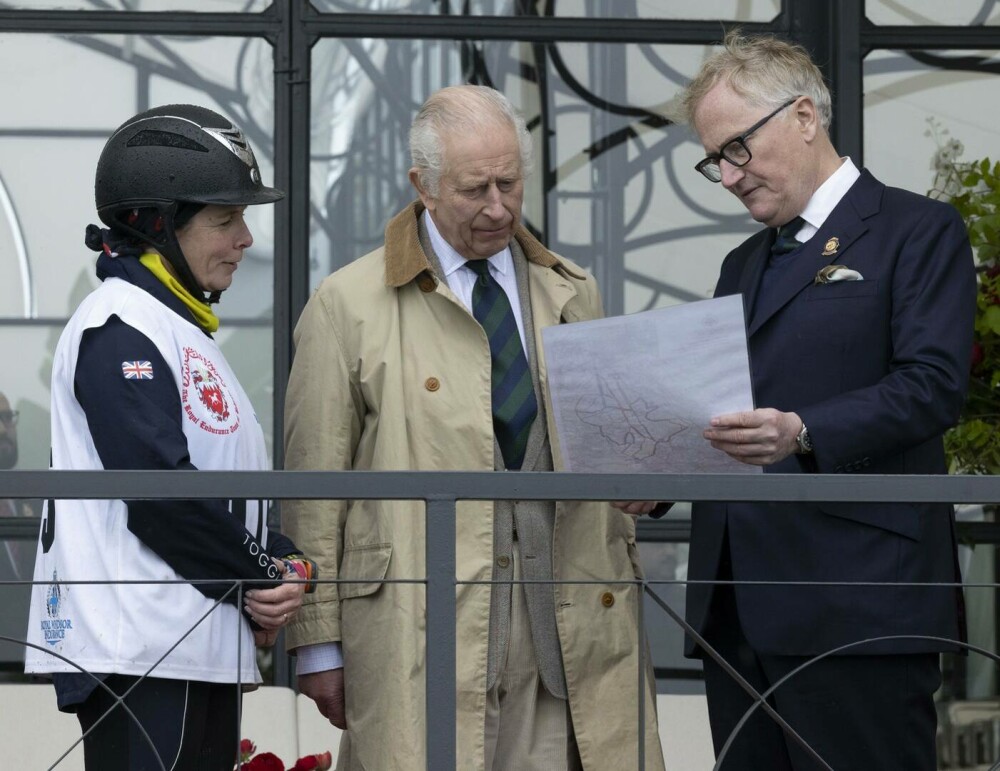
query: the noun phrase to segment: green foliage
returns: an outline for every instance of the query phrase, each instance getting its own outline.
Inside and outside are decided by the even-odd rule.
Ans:
[[[933,187],[927,195],[953,204],[964,220],[977,261],[978,287],[974,345],[970,367],[969,393],[958,425],[945,436],[945,445],[952,471],[961,473],[1000,474],[1000,163],[987,158],[971,162],[959,161],[964,148],[957,139],[943,139],[949,132],[932,119],[927,134],[934,137],[938,147],[931,165],[936,173]]]

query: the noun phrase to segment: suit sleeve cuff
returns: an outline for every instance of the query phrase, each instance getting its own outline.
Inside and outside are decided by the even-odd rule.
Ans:
[[[650,518],[657,519],[662,518],[673,506],[675,502],[658,502],[654,509],[650,511],[648,515]]]

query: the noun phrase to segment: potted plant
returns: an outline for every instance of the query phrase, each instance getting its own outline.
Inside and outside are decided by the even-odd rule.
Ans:
[[[936,176],[928,196],[949,202],[958,210],[966,225],[977,264],[978,286],[973,351],[970,363],[970,381],[967,399],[958,424],[944,438],[951,471],[955,473],[1000,474],[1000,259],[1000,163],[987,158],[974,161],[962,161],[963,145],[935,120],[931,119],[927,134],[935,138],[938,148],[931,163]]]

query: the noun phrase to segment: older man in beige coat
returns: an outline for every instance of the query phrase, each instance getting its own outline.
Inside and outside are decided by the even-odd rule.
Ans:
[[[539,334],[545,326],[600,317],[601,307],[596,282],[576,265],[549,252],[519,222],[531,144],[523,122],[503,96],[489,88],[462,86],[438,91],[422,108],[411,131],[412,182],[421,198],[389,221],[384,246],[328,277],[307,305],[294,334],[297,348],[286,401],[286,467],[291,469],[442,470],[551,470],[550,425],[544,403],[545,369]],[[528,584],[460,583],[457,598],[457,754],[461,770],[600,771],[635,768],[638,748],[639,676],[638,589],[626,582],[639,576],[633,516],[651,505],[630,503],[623,512],[600,503],[459,502],[456,577],[461,582],[549,579],[598,583]],[[381,581],[424,577],[424,504],[410,501],[302,501],[286,504],[282,523],[288,535],[319,562],[321,575],[357,581],[324,585],[289,628],[288,644],[298,655],[299,686],[334,724],[345,728],[338,766],[341,771],[410,771],[425,767],[424,586]],[[491,356],[494,328],[474,314],[487,281],[500,287],[511,332],[508,342],[522,366],[520,447],[513,453],[497,400],[498,356]],[[656,727],[652,676],[644,677],[646,769],[663,768]]]

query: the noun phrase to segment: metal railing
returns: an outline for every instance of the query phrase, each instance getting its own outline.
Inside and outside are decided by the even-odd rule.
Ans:
[[[427,636],[426,700],[427,706],[427,769],[456,769],[456,505],[458,500],[617,500],[985,503],[1000,503],[1000,477],[970,476],[780,475],[695,475],[454,472],[276,472],[55,471],[0,472],[0,498],[85,499],[351,499],[424,500],[426,504],[426,614]],[[689,632],[693,631],[650,588],[660,582],[637,580],[636,584]],[[643,768],[643,699],[640,695],[637,715],[639,719],[638,766]],[[762,710],[772,712],[760,693],[750,693]],[[640,685],[644,667],[640,643]],[[643,626],[641,600],[639,606],[640,634]]]

